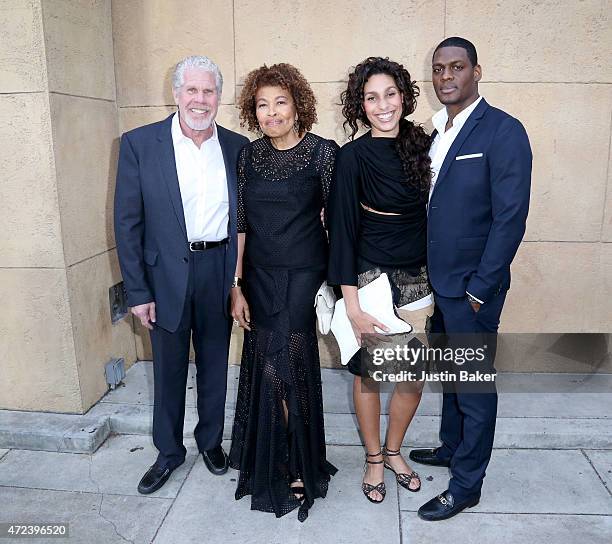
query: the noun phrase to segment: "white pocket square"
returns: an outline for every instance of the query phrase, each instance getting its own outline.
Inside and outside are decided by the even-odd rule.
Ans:
[[[469,154],[458,156],[454,159],[457,160],[462,160],[475,158],[479,158],[483,156],[483,153],[476,153],[472,154]]]

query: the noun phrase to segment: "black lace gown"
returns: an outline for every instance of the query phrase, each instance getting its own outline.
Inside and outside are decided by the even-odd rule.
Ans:
[[[326,233],[320,219],[320,212],[326,205],[338,145],[308,132],[295,147],[287,150],[276,150],[266,136],[247,145],[240,154],[238,168],[238,232],[246,233],[243,273],[245,295],[250,309],[251,331],[245,331],[229,465],[240,471],[235,499],[251,494],[251,509],[274,513],[278,518],[299,507],[298,519],[304,522],[315,499],[326,495],[330,478],[337,469],[326,460],[320,368],[313,298],[325,277],[328,254]],[[304,480],[305,498],[301,504],[290,489],[290,483],[297,478]]]

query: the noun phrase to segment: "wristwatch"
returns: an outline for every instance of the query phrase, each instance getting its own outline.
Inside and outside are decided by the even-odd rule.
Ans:
[[[232,288],[237,287],[241,287],[242,285],[242,278],[238,277],[234,277],[234,278],[233,282],[231,286]]]

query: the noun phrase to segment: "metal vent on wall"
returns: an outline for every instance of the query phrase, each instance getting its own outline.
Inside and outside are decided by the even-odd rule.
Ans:
[[[125,291],[123,282],[120,282],[109,288],[109,300],[111,320],[113,324],[115,324],[126,316],[128,312],[127,299],[127,295]]]
[[[105,366],[105,371],[106,379],[107,383],[111,389],[115,389],[123,380],[126,374],[125,371],[125,364],[123,358],[114,358],[109,361]]]

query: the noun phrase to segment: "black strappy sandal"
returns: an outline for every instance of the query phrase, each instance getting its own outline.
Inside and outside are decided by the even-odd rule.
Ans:
[[[300,502],[304,500],[305,496],[305,488],[302,479],[298,478],[291,482],[290,487],[291,491],[294,495],[296,499]],[[293,485],[297,483],[302,485]]]
[[[364,494],[369,501],[373,503],[378,504],[382,503],[385,497],[386,493],[386,487],[384,481],[382,481],[375,485],[369,484],[365,482],[362,482],[362,490]],[[373,454],[366,453],[365,456],[366,456],[364,466],[364,476],[368,464],[383,464],[385,461],[372,461],[368,460],[368,457],[376,457],[380,455],[384,455],[382,450],[377,453]],[[382,497],[382,499],[378,500],[373,499],[370,495],[373,491],[377,491]]]
[[[410,474],[404,473],[398,473],[386,462],[384,462],[384,467],[390,470],[395,474],[397,483],[402,487],[406,489],[411,492],[416,492],[420,491],[421,487],[421,481],[418,474],[413,470]],[[384,455],[389,457],[400,455],[400,450],[395,451],[393,450],[388,450],[384,445],[382,451]],[[418,487],[414,488],[410,488],[410,483],[413,479],[419,482]]]

